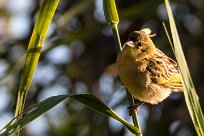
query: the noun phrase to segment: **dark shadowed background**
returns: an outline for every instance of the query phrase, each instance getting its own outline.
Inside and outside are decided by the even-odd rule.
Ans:
[[[56,12],[48,33],[43,50],[29,93],[26,104],[26,108],[47,98],[54,95],[64,94],[93,93],[125,119],[132,123],[127,110],[128,104],[125,91],[118,77],[115,62],[117,54],[115,48],[111,28],[106,24],[103,13],[102,0],[61,0]],[[30,0],[0,0],[0,129],[13,118],[15,107],[18,89],[26,51],[36,18],[42,1]],[[74,100],[69,99],[31,123],[23,131],[23,136],[132,136],[119,122],[97,113]],[[204,2],[201,0],[179,0],[177,1],[171,1],[171,5],[189,68],[199,96],[202,108],[204,108],[204,60],[204,34],[203,29],[204,15]],[[116,0],[120,20],[119,28],[122,44],[126,41],[129,33],[142,28],[149,27],[156,35],[153,40],[157,47],[174,59],[171,48],[162,25],[162,20],[168,25],[167,14],[163,0]],[[163,102],[157,105],[152,105],[146,104],[141,107],[139,113],[139,118],[142,129],[145,136],[195,136],[196,134],[186,106],[183,94],[175,93]]]

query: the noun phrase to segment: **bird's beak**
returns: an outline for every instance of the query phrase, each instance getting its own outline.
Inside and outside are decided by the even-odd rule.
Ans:
[[[135,46],[135,45],[133,41],[128,41],[124,44],[124,48],[126,46],[128,46],[132,48],[136,47]]]

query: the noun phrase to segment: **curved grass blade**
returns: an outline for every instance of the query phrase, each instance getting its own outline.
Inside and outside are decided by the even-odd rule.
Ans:
[[[40,52],[42,47],[44,44],[45,38],[50,24],[56,9],[59,2],[59,0],[44,0],[42,5],[33,31],[29,44],[26,55],[26,58],[23,72],[20,83],[20,85],[18,93],[17,104],[15,114],[16,117],[18,117],[16,120],[20,119],[22,117],[18,115],[20,115],[23,113],[25,101],[33,76],[35,70],[40,56]],[[18,136],[19,134],[20,133],[15,134]]]
[[[99,112],[103,114],[113,118],[121,122],[131,133],[136,134],[140,134],[140,130],[135,127],[116,114],[113,110],[108,107],[100,100],[95,96],[91,94],[81,94],[77,95],[71,95],[70,97],[75,99],[80,102],[88,106],[94,110]]]
[[[21,116],[23,115],[23,117],[16,121],[16,118],[18,118],[18,116],[11,120],[1,131],[0,136],[9,136],[14,134],[18,132],[28,124],[43,114],[48,111],[55,106],[67,98],[71,97],[86,105],[95,110],[99,112],[115,119],[119,121],[124,124],[124,125],[128,130],[134,134],[139,134],[140,132],[137,128],[133,126],[115,113],[113,110],[108,107],[100,100],[95,96],[91,94],[81,94],[77,95],[73,95],[69,96],[65,95],[52,96],[37,104],[28,109],[25,113],[18,115]]]
[[[175,23],[171,10],[170,5],[168,0],[165,0],[165,2],[169,19],[169,20],[171,31],[173,41],[173,45],[175,45],[171,48],[174,50],[175,56],[177,60],[180,70],[182,77],[184,88],[185,89],[184,92],[185,99],[191,118],[193,122],[198,135],[200,136],[204,136],[204,119],[201,107],[199,102],[198,97],[196,93],[194,85],[192,80],[190,74],[186,61],[184,55],[181,45],[179,37]]]
[[[61,95],[57,96],[53,96],[33,106],[22,115],[25,115],[21,118],[16,122],[15,123],[15,118],[5,126],[2,130],[3,131],[5,131],[0,134],[0,136],[9,136],[14,134],[21,130],[24,127],[29,123],[46,112],[64,100],[69,96],[64,95]]]

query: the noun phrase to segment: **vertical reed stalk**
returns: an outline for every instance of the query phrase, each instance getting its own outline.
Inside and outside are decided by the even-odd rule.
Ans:
[[[120,43],[120,38],[117,25],[118,25],[119,21],[119,18],[117,13],[117,9],[115,4],[115,0],[103,0],[103,4],[104,12],[106,19],[108,23],[109,24],[111,25],[114,38],[114,40],[117,52],[119,53],[122,49],[121,42]],[[137,113],[135,112],[133,112],[132,117],[135,128],[136,127],[140,130],[140,134],[136,134],[136,136],[142,136],[142,134],[139,123]],[[127,96],[130,106],[135,105],[133,96],[129,93],[127,89],[126,90]]]

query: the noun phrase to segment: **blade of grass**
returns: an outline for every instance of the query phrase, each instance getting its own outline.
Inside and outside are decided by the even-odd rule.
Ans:
[[[199,136],[203,136],[204,134],[204,120],[202,111],[195,89],[193,82],[191,78],[189,70],[186,62],[179,37],[175,23],[171,10],[170,5],[168,0],[165,0],[165,2],[169,19],[169,20],[171,31],[173,42],[173,47],[176,59],[177,59],[178,65],[179,66],[182,77],[182,79],[184,87],[184,94],[186,103],[192,120],[196,130]]]
[[[34,28],[29,44],[26,56],[26,58],[23,73],[21,78],[20,85],[18,93],[17,103],[15,115],[16,117],[19,116],[17,120],[22,117],[18,115],[20,115],[23,111],[26,98],[32,79],[33,75],[37,65],[39,58],[41,49],[44,43],[47,31],[58,4],[59,2],[59,0],[44,0],[44,1],[40,9],[40,11]],[[19,134],[20,133],[16,134],[19,135]]]
[[[28,109],[26,112],[20,115],[21,117],[22,115],[24,116],[15,122],[15,118],[8,123],[1,131],[1,132],[0,136],[9,136],[19,131],[26,126],[26,125],[34,120],[52,108],[58,104],[63,101],[67,98],[72,98],[82,103],[98,112],[108,116],[119,121],[124,124],[124,125],[128,130],[134,134],[140,133],[140,130],[139,130],[135,127],[126,121],[118,115],[112,109],[108,107],[100,100],[95,96],[91,94],[81,94],[77,95],[69,95],[71,96],[63,95],[53,96],[48,98],[37,104]]]
[[[169,34],[166,26],[164,22],[162,22],[164,29],[170,44],[174,53],[175,53],[174,50],[175,52],[174,46],[172,42],[171,38]]]
[[[136,134],[140,134],[140,130],[130,124],[118,115],[111,109],[108,107],[101,101],[95,96],[91,94],[81,94],[79,95],[74,95],[70,96],[70,97],[75,99],[82,103],[99,112],[103,114],[113,118],[121,122],[131,133]]]
[[[55,96],[48,98],[45,100],[33,106],[29,109],[23,114],[24,116],[14,123],[15,119],[15,118],[5,126],[2,130],[3,131],[5,131],[0,134],[0,136],[9,136],[14,134],[19,131],[23,128],[29,123],[46,112],[64,100],[69,96],[63,95],[58,95],[60,96]]]

